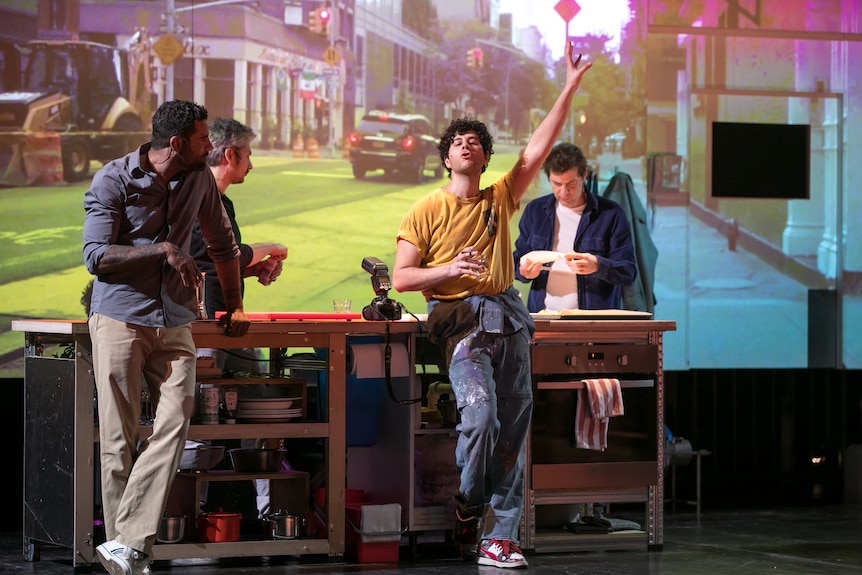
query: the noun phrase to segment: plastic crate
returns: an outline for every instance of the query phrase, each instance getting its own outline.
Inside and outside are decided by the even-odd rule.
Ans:
[[[345,556],[348,561],[359,563],[385,563],[398,562],[399,558],[400,538],[394,541],[378,542],[364,542],[361,535],[357,530],[361,523],[363,506],[353,504],[346,506],[347,523],[345,536]]]

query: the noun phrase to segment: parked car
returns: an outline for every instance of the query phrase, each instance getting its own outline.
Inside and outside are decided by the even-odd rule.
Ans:
[[[412,181],[420,183],[426,170],[432,170],[436,178],[442,178],[443,168],[437,147],[437,138],[431,135],[431,123],[426,117],[414,114],[398,114],[376,111],[364,115],[356,129],[348,138],[349,156],[355,178],[360,179],[364,178],[367,172],[381,169],[388,175],[395,171],[405,175]]]

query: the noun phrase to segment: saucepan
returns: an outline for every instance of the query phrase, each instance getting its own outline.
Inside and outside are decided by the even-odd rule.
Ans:
[[[273,539],[293,539],[303,537],[306,533],[307,523],[307,519],[305,515],[289,513],[281,510],[279,512],[265,515],[263,520],[268,534]]]
[[[185,532],[185,526],[186,516],[167,516],[163,517],[157,535],[157,541],[161,543],[176,543],[182,540]]]

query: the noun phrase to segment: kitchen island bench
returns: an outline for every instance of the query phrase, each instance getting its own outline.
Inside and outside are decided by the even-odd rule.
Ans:
[[[408,407],[387,401],[379,414],[381,429],[379,440],[371,447],[349,448],[346,436],[349,341],[369,336],[406,347],[411,370],[407,382],[394,392],[401,398],[415,398],[428,388],[424,355],[427,327],[422,318],[409,317],[399,321],[365,321],[349,314],[345,319],[305,319],[293,314],[290,319],[254,319],[246,336],[228,339],[214,320],[192,323],[194,340],[200,348],[269,348],[272,374],[282,369],[272,358],[283,357],[285,349],[312,350],[323,362],[327,385],[321,389],[323,410],[289,422],[224,425],[190,425],[189,439],[231,439],[254,438],[315,439],[323,445],[325,533],[292,540],[244,540],[237,542],[156,544],[152,557],[157,560],[173,559],[318,554],[331,559],[342,559],[345,549],[345,489],[349,486],[386,493],[387,502],[399,502],[404,510],[409,535],[449,526],[444,514],[435,506],[421,507],[414,467],[415,448],[427,440],[451,440],[451,433],[424,428],[419,402]],[[95,485],[98,432],[95,409],[90,338],[85,320],[13,320],[12,329],[25,334],[24,556],[37,561],[41,543],[70,547],[75,567],[96,563]],[[534,390],[559,388],[561,380],[593,376],[634,378],[634,385],[649,386],[648,436],[653,443],[637,461],[621,468],[630,478],[625,482],[602,489],[554,481],[561,471],[584,479],[594,472],[612,474],[620,462],[530,462],[536,439],[532,437],[528,455],[522,547],[536,552],[565,549],[575,540],[555,532],[545,548],[535,507],[553,504],[633,500],[646,502],[647,516],[643,537],[604,539],[611,548],[622,540],[660,550],[662,543],[662,333],[675,329],[675,322],[624,318],[567,320],[538,318],[533,357]],[[590,536],[590,547],[600,548],[603,541]],[[361,450],[361,457],[347,458],[349,449]]]

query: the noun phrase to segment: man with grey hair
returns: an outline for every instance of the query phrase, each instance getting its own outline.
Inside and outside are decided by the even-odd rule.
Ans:
[[[287,256],[287,248],[280,243],[266,242],[244,245],[237,221],[233,203],[225,192],[230,185],[243,183],[252,166],[250,145],[256,136],[253,130],[237,120],[217,117],[209,127],[209,137],[212,148],[207,157],[207,163],[216,181],[221,200],[231,224],[240,252],[240,268],[242,277],[257,277],[260,284],[268,286],[281,274],[283,261]],[[224,310],[224,299],[214,265],[209,258],[205,241],[197,225],[192,234],[191,254],[205,276],[204,306],[208,317],[213,320],[217,311]],[[258,373],[266,371],[258,350],[249,348],[216,350],[200,348],[197,352],[198,357],[213,357],[220,368],[236,372]],[[257,510],[260,517],[268,513],[270,503],[269,480],[259,479],[255,481]],[[264,440],[246,439],[242,441],[242,447],[261,447]],[[201,496],[203,505],[208,492],[203,483]],[[251,389],[243,389],[244,398],[256,392]]]
[[[281,274],[283,261],[287,256],[287,248],[279,243],[267,242],[243,244],[233,203],[225,193],[230,185],[244,182],[246,176],[253,167],[251,159],[252,151],[250,145],[256,135],[252,129],[234,119],[216,118],[209,127],[209,138],[213,148],[208,154],[207,163],[215,178],[222,203],[231,222],[235,239],[240,251],[240,266],[242,278],[255,276],[262,285],[269,285]],[[215,318],[216,312],[225,310],[224,301],[215,268],[209,257],[200,227],[196,225],[192,237],[191,254],[201,271],[205,273],[205,307],[208,318]]]

